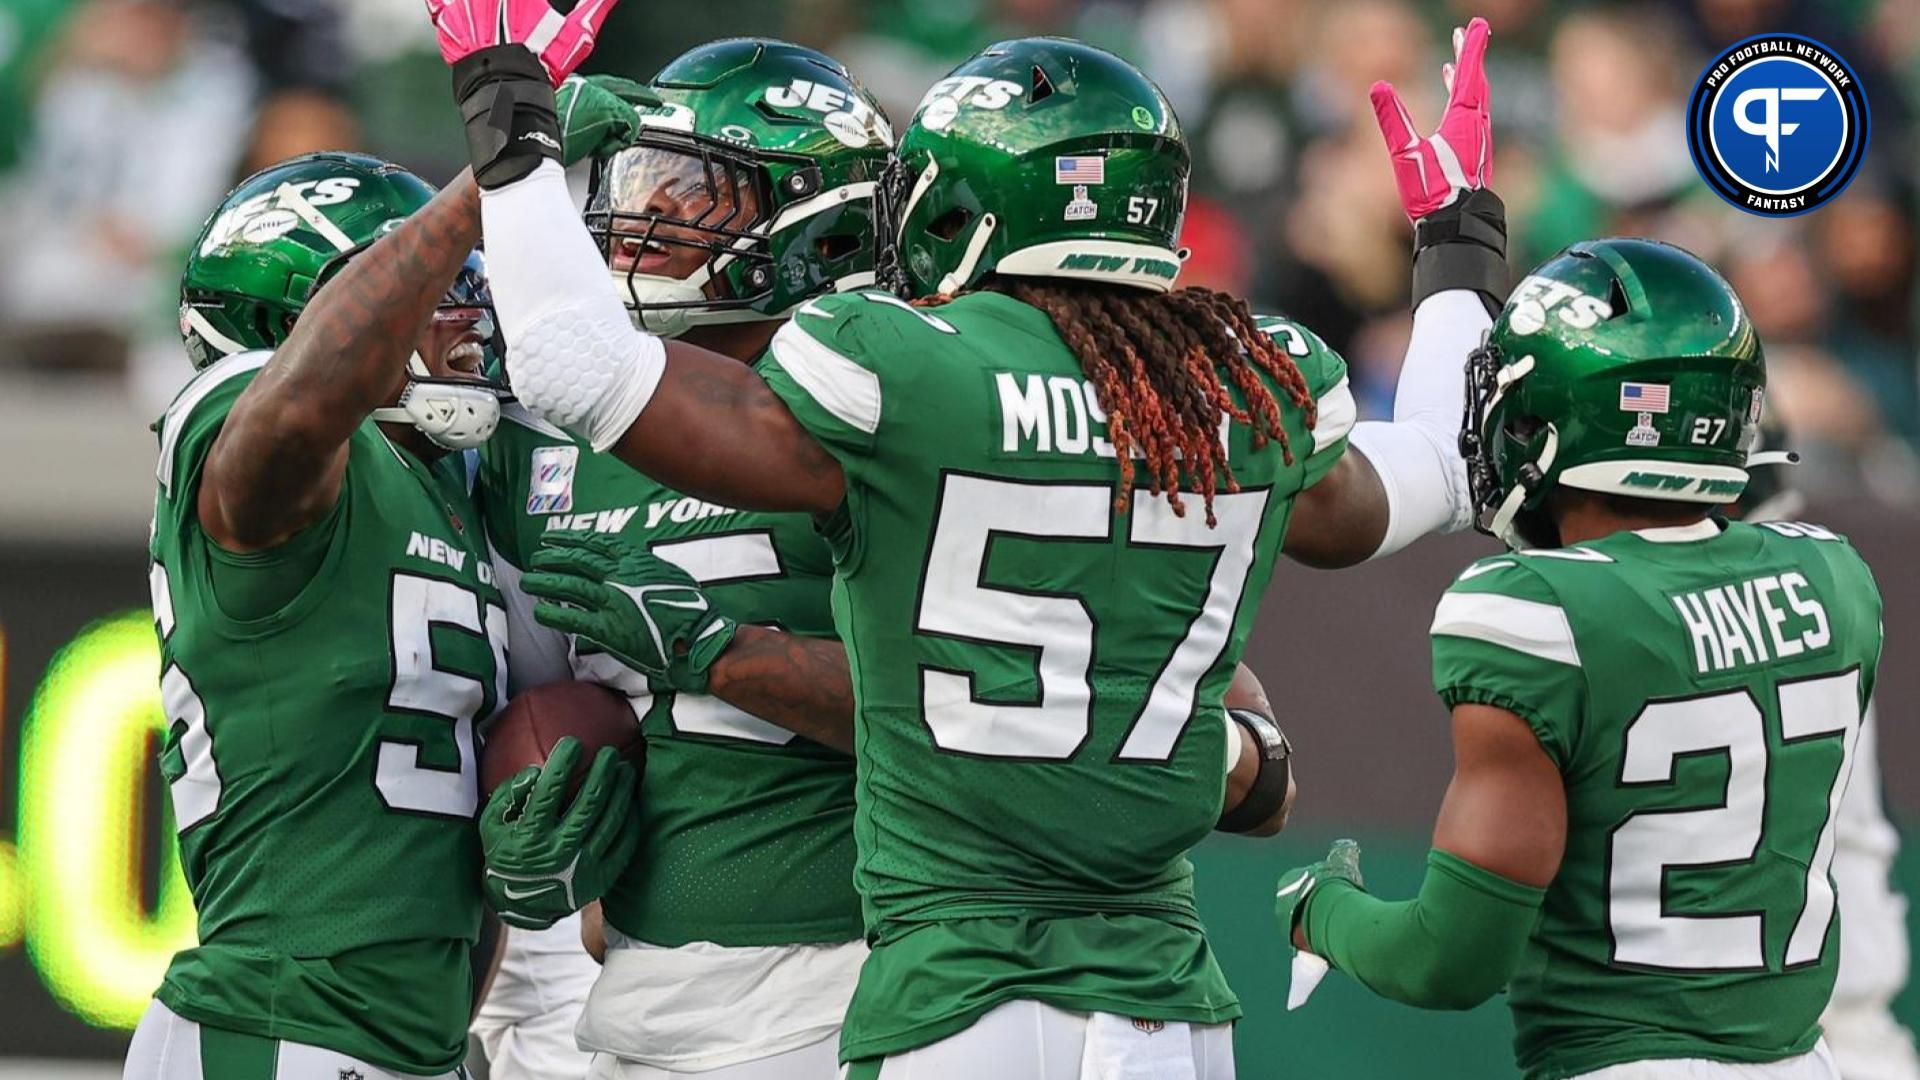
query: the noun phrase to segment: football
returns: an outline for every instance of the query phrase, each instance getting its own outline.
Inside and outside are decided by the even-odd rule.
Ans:
[[[528,764],[543,764],[558,740],[571,734],[580,740],[585,750],[572,782],[576,789],[600,747],[613,746],[638,770],[644,768],[646,745],[637,718],[623,695],[592,682],[566,681],[539,686],[515,696],[487,729],[480,757],[480,775],[483,798]]]

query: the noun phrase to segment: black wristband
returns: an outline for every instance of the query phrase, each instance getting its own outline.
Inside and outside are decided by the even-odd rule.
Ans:
[[[1415,222],[1412,304],[1415,308],[1434,293],[1451,289],[1468,289],[1477,292],[1491,315],[1503,308],[1512,281],[1507,261],[1507,229],[1504,204],[1493,191],[1478,188]]]
[[[1267,822],[1284,806],[1290,784],[1291,745],[1277,724],[1264,714],[1247,709],[1229,708],[1226,715],[1252,736],[1260,750],[1259,769],[1253,784],[1239,805],[1221,815],[1215,826],[1215,830],[1232,833],[1245,833],[1255,830]]]
[[[456,62],[452,68],[454,95],[464,121],[470,159],[477,184],[483,189],[496,188],[528,176],[544,160],[562,161],[561,131],[557,117],[553,87],[538,57],[523,45],[511,44],[482,49]]]

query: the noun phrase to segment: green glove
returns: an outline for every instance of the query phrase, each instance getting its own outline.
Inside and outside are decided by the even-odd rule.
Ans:
[[[1359,862],[1360,848],[1356,840],[1341,839],[1334,842],[1326,858],[1319,862],[1287,871],[1280,877],[1275,902],[1275,914],[1283,933],[1293,940],[1300,916],[1311,894],[1328,882],[1343,882],[1356,888],[1364,888]]]
[[[585,640],[629,667],[683,693],[707,693],[710,667],[733,641],[738,624],[715,609],[697,583],[683,570],[631,542],[612,535],[550,535],[533,555],[520,587],[539,600],[533,611],[537,621]]]
[[[592,157],[608,156],[634,143],[642,128],[637,109],[661,107],[662,100],[647,86],[627,79],[605,75],[582,76],[572,75],[556,90],[556,109],[562,130],[562,160],[567,166]]]
[[[569,735],[557,741],[544,766],[529,765],[501,785],[489,799],[479,825],[485,860],[484,888],[490,903],[508,925],[542,930],[601,896],[630,860],[641,838],[633,803],[638,778],[633,768],[611,747],[601,748],[570,807],[563,808],[571,775],[584,749],[578,739]]]

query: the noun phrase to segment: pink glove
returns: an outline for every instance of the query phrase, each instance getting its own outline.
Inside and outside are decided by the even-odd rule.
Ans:
[[[435,24],[442,57],[451,65],[483,49],[506,44],[521,44],[536,55],[556,88],[591,52],[597,34],[617,0],[581,0],[571,12],[563,16],[545,0],[426,0],[428,12]]]
[[[1382,80],[1373,84],[1369,95],[1380,128],[1388,146],[1402,202],[1407,215],[1415,221],[1453,202],[1462,191],[1484,188],[1491,180],[1492,140],[1489,88],[1483,63],[1490,32],[1486,19],[1477,17],[1453,33],[1455,63],[1442,66],[1449,97],[1438,131],[1424,139],[1418,136],[1409,113],[1392,85]]]

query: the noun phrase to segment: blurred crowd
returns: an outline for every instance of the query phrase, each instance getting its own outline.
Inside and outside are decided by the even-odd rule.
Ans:
[[[836,54],[878,94],[899,126],[938,74],[991,40],[1034,33],[1071,33],[1135,59],[1166,88],[1194,144],[1185,280],[1232,290],[1308,323],[1348,356],[1365,412],[1388,411],[1406,332],[1408,233],[1366,104],[1374,79],[1394,81],[1417,116],[1436,117],[1443,89],[1430,79],[1450,27],[1477,13],[1492,21],[1498,188],[1509,204],[1515,266],[1526,267],[1573,240],[1601,234],[1644,234],[1679,242],[1721,267],[1742,294],[1768,348],[1773,406],[1808,456],[1802,479],[1820,492],[1920,506],[1920,411],[1914,112],[1920,101],[1920,0],[1672,0],[1634,4],[1523,0],[715,0],[676,5],[647,0],[617,9],[588,68],[643,78],[688,45],[737,32],[787,37]],[[188,374],[173,331],[177,269],[202,218],[234,180],[260,166],[310,148],[364,148],[445,180],[464,152],[420,0],[5,0],[0,9],[0,379],[113,378],[159,406]],[[1682,133],[1685,101],[1709,52],[1750,34],[1789,29],[1825,41],[1859,70],[1872,108],[1872,146],[1860,176],[1842,199],[1806,217],[1767,221],[1732,210],[1698,181]]]

